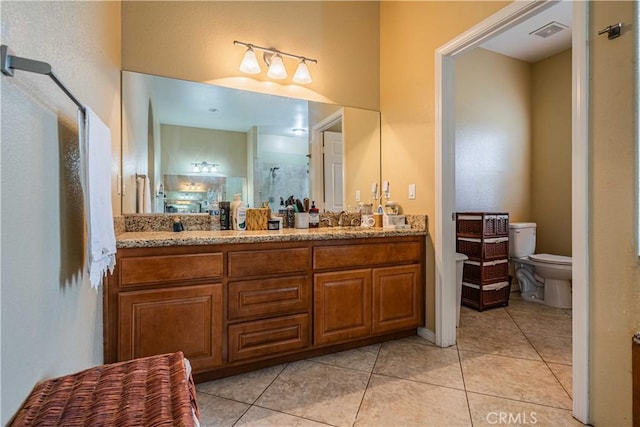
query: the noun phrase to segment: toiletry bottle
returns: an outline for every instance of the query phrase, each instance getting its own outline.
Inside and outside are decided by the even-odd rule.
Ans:
[[[237,221],[236,223],[237,215],[237,208],[242,205],[241,193],[235,193],[233,197],[233,201],[231,202],[230,221],[232,225],[231,227],[233,230],[237,230]]]
[[[246,209],[243,204],[240,193],[234,194],[234,199],[231,206],[232,212],[232,217],[233,229],[242,231],[246,229]]]
[[[311,206],[309,209],[309,228],[319,228],[320,220],[319,215],[319,211],[316,207],[315,205],[315,201],[312,201]]]
[[[221,214],[217,199],[210,204],[210,231],[216,231],[221,229]]]
[[[286,211],[287,211],[285,220],[286,224],[285,227],[288,228],[294,228],[295,226],[295,209],[292,203],[291,205],[288,205]]]
[[[220,213],[220,230],[231,230],[230,223],[230,202],[226,201],[222,201],[219,203]]]
[[[236,208],[236,213],[234,217],[234,223],[236,226],[238,231],[242,231],[246,230],[246,208],[241,205]]]

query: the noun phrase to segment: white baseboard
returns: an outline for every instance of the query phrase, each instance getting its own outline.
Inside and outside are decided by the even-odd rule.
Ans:
[[[421,337],[426,339],[428,341],[435,344],[435,333],[432,331],[422,327],[417,328],[417,334]]]

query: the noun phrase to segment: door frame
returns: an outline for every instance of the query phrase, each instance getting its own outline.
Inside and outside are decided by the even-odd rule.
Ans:
[[[435,336],[436,344],[443,347],[454,345],[456,341],[456,304],[455,279],[455,234],[454,219],[455,205],[455,56],[474,48],[496,35],[553,5],[555,1],[543,0],[530,0],[514,2],[437,49],[435,55],[435,174],[436,181],[435,202],[435,307],[436,325]],[[573,416],[584,423],[588,423],[589,377],[588,361],[589,349],[589,255],[588,164],[589,160],[588,143],[588,2],[573,2],[572,55],[572,264],[573,286],[572,298],[573,396]]]
[[[316,206],[321,212],[325,210],[324,189],[324,172],[323,161],[323,154],[322,133],[335,125],[338,121],[342,121],[342,132],[344,129],[344,108],[339,109],[312,126],[310,148],[309,174],[311,179],[310,188],[311,199],[316,201]]]

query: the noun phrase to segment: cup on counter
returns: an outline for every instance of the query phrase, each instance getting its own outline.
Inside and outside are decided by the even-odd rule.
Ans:
[[[383,214],[379,213],[375,213],[373,214],[374,220],[374,227],[377,228],[382,228],[383,226]]]
[[[307,212],[296,212],[295,215],[295,228],[302,229],[309,228],[309,213]]]

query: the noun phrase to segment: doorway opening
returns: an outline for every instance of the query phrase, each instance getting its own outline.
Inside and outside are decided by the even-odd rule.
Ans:
[[[436,235],[435,258],[436,290],[436,344],[445,347],[456,343],[456,309],[455,270],[455,113],[455,57],[476,47],[502,32],[554,5],[554,2],[534,1],[530,2],[514,2],[437,50],[435,75],[436,89],[435,145],[436,205],[435,225]],[[573,6],[572,79],[572,244],[573,270],[572,317],[573,325],[572,350],[573,358],[573,415],[584,423],[588,422],[588,290],[589,285],[588,264],[588,225],[589,221],[588,200],[588,49],[587,20],[588,6],[587,2],[574,2]]]

